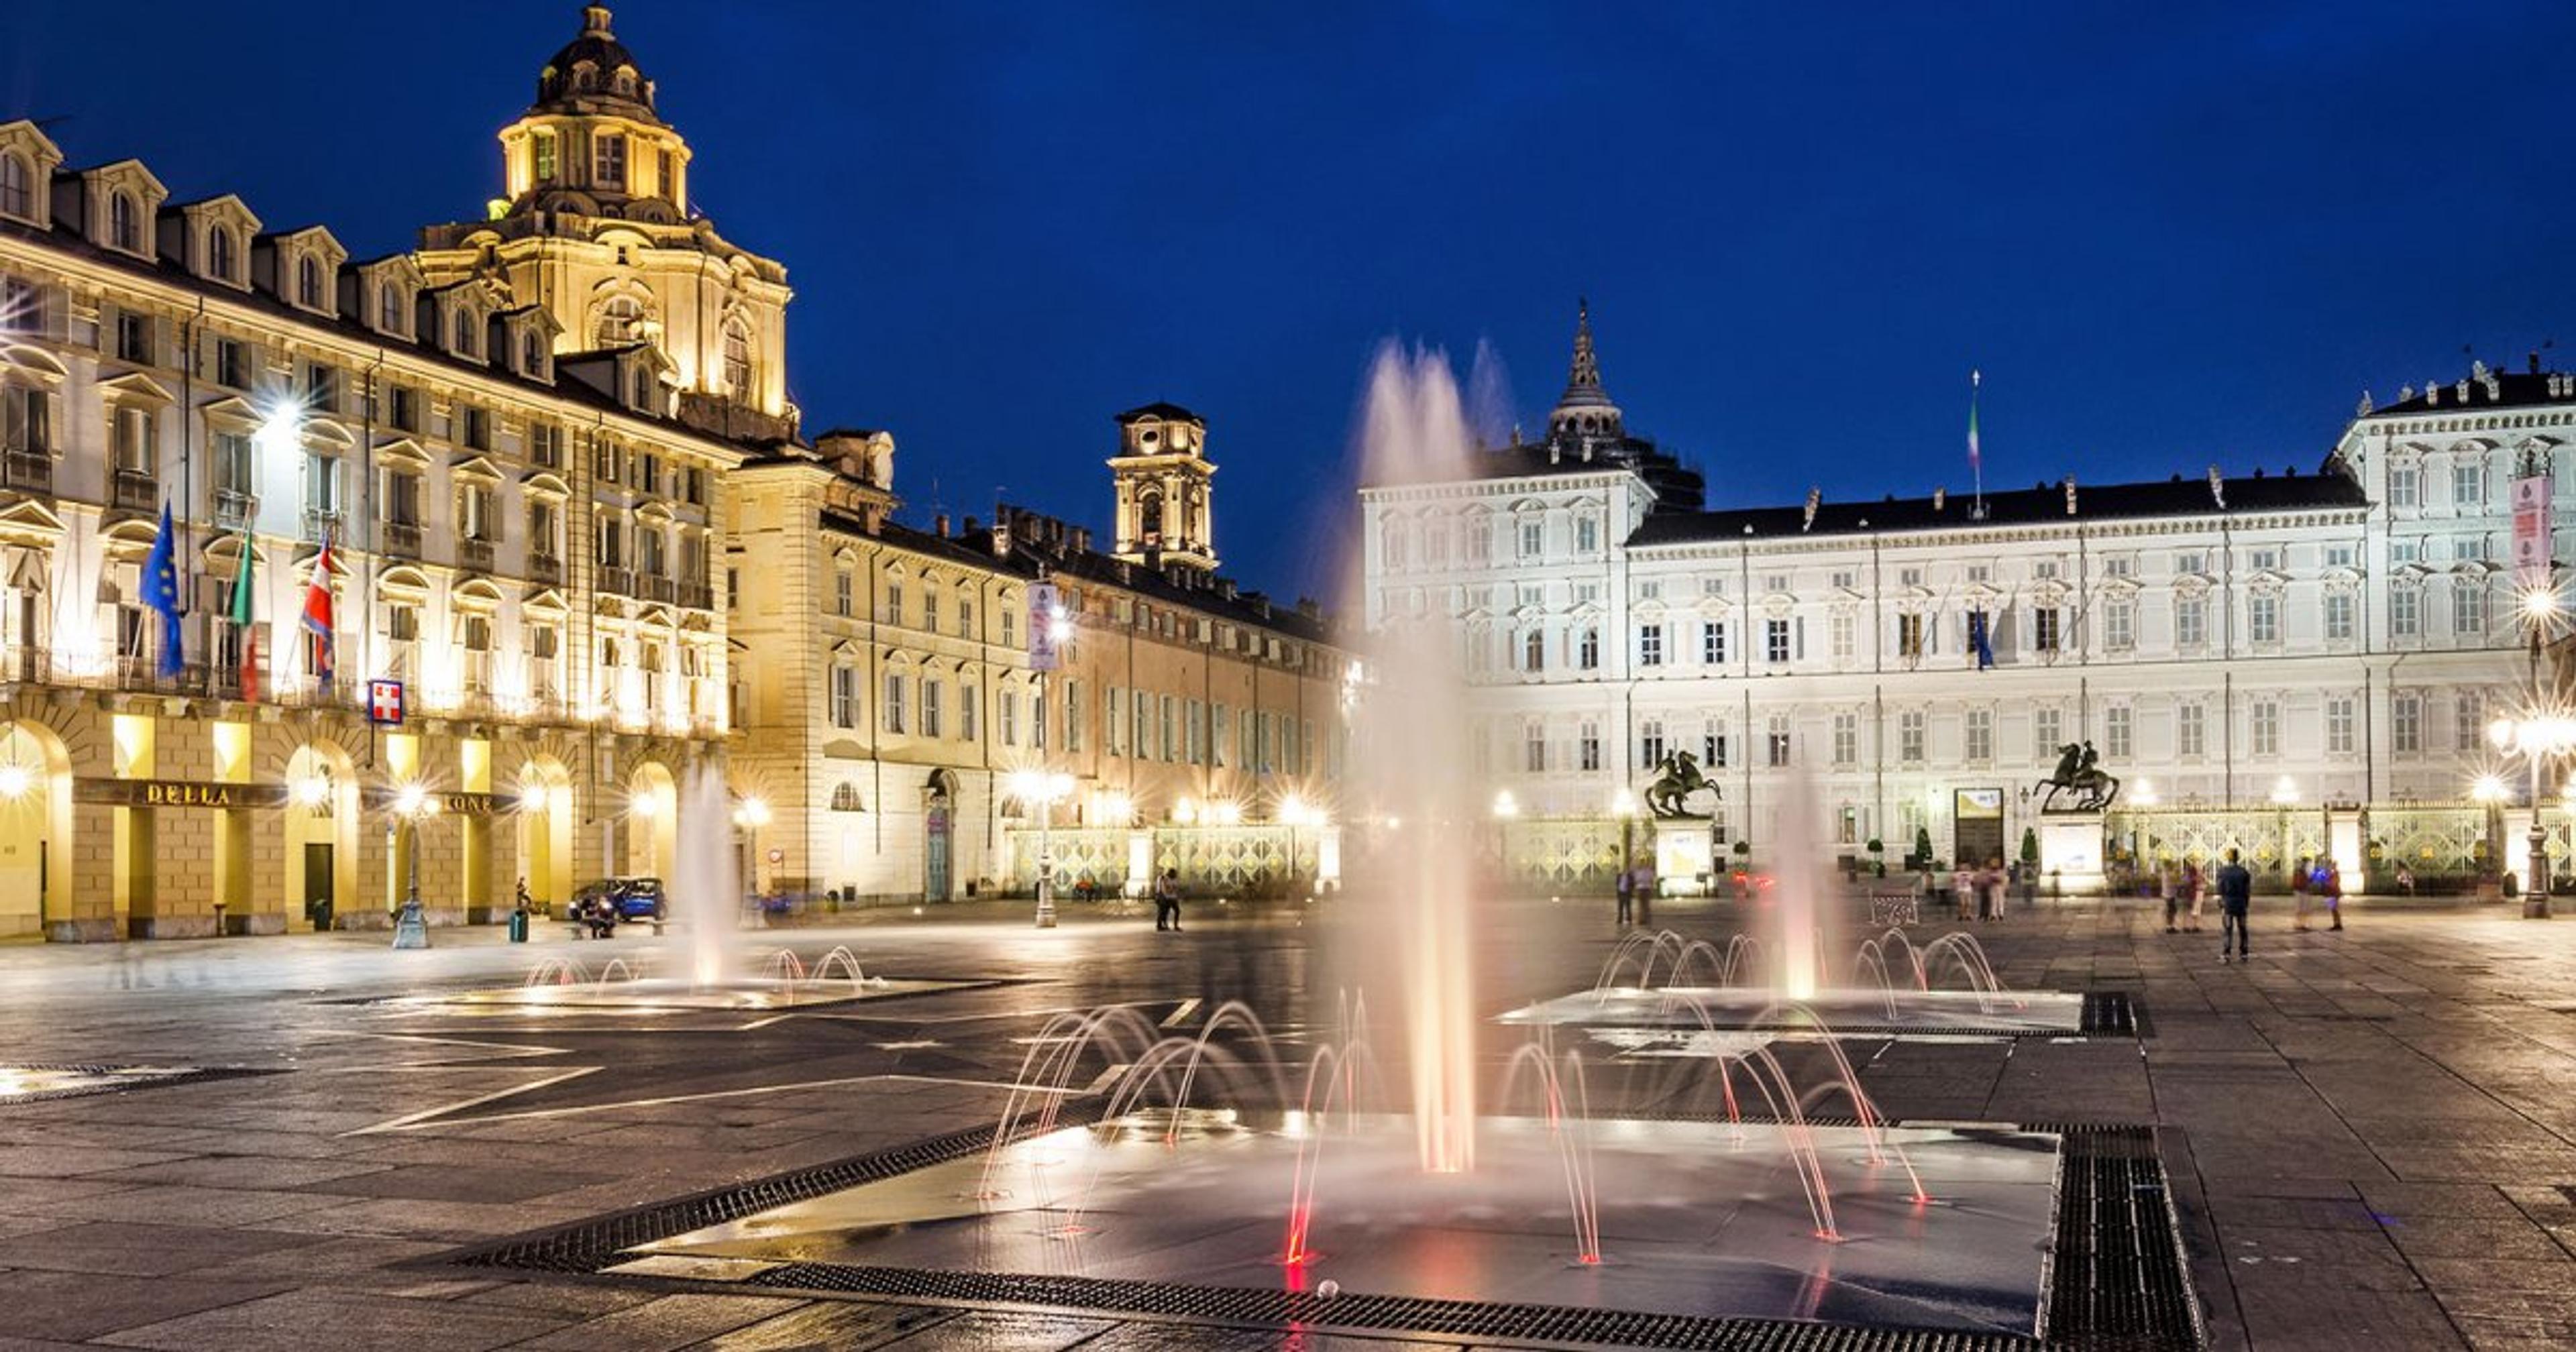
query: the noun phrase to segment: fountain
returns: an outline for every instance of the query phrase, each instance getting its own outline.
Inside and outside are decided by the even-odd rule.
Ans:
[[[674,910],[688,948],[690,980],[701,989],[721,987],[732,973],[730,937],[740,912],[742,895],[736,875],[732,801],[721,768],[712,761],[701,761],[690,769],[680,798],[675,857]]]

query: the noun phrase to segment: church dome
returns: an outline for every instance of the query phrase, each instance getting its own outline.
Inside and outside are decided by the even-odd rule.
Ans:
[[[654,86],[643,74],[631,52],[612,32],[610,8],[600,4],[584,5],[582,32],[550,59],[540,76],[534,112],[615,113],[658,124],[654,108]]]

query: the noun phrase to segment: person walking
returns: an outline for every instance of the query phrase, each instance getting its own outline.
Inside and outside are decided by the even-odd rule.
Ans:
[[[2311,887],[2317,871],[2312,857],[2303,855],[2299,858],[2296,868],[2291,872],[2290,882],[2294,906],[2294,930],[2303,932],[2308,929],[2311,900]]]
[[[1623,860],[1622,865],[1616,875],[1616,924],[1625,929],[1633,923],[1633,900],[1635,881],[1635,869],[1632,861]]]
[[[2317,885],[2314,890],[2321,896],[2331,921],[2329,930],[2340,931],[2345,928],[2339,911],[2343,892],[2338,864],[2329,856],[2320,862]]]
[[[1963,858],[1952,872],[1951,885],[1958,920],[1965,922],[1975,918],[1975,872],[1969,861]]]
[[[2225,863],[2218,869],[2216,879],[2222,911],[2222,963],[2228,961],[2229,937],[2233,936],[2236,961],[2245,961],[2249,954],[2247,923],[2249,914],[2252,880],[2250,872],[2240,864],[2240,851],[2230,847],[2225,853]]]
[[[1167,928],[1174,933],[1182,929],[1180,921],[1181,892],[1176,869],[1167,868],[1156,882],[1154,892],[1156,907],[1156,928],[1159,933]]]

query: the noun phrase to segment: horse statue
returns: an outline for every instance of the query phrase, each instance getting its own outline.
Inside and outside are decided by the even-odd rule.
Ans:
[[[2033,787],[2045,790],[2040,809],[2043,813],[2059,810],[2056,805],[2060,793],[2072,794],[2072,801],[2065,810],[2076,812],[2098,812],[2107,808],[2116,797],[2120,781],[2099,767],[2097,751],[2089,741],[2058,747],[2059,759],[2053,774]]]
[[[1704,775],[1693,756],[1688,751],[1677,751],[1668,755],[1658,764],[1659,775],[1643,792],[1645,804],[1656,818],[1670,820],[1704,819],[1708,814],[1688,812],[1685,802],[1690,796],[1702,790],[1722,799],[1718,784]]]

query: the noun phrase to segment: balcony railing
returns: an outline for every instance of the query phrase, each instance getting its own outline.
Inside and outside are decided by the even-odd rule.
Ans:
[[[713,590],[711,584],[706,582],[680,582],[678,586],[678,604],[688,608],[703,610],[713,610]]]
[[[458,559],[460,567],[476,571],[489,572],[494,568],[495,544],[488,540],[465,538],[458,541]]]
[[[677,601],[677,583],[672,579],[658,575],[648,574],[641,578],[641,595],[643,599],[657,602],[670,603]]]
[[[388,553],[417,558],[421,551],[422,528],[416,523],[386,521],[381,523],[381,548]]]
[[[340,513],[335,510],[308,507],[304,510],[302,520],[302,537],[305,543],[320,543],[326,539],[340,539],[341,525]]]
[[[0,457],[0,487],[48,494],[52,490],[53,458],[49,452],[12,450]]]
[[[612,594],[632,596],[636,594],[636,576],[630,568],[603,567],[597,570],[597,590]]]
[[[156,477],[144,471],[120,469],[113,473],[112,484],[113,503],[118,508],[151,511],[159,505],[159,485]]]
[[[563,576],[562,562],[557,556],[538,554],[531,555],[528,561],[528,573],[533,580],[549,584],[560,584]]]
[[[52,681],[52,666],[49,652],[31,645],[0,651],[0,683],[47,684]]]
[[[246,528],[257,515],[258,500],[255,495],[229,490],[219,490],[214,495],[214,509],[217,527],[224,530],[238,530]]]

